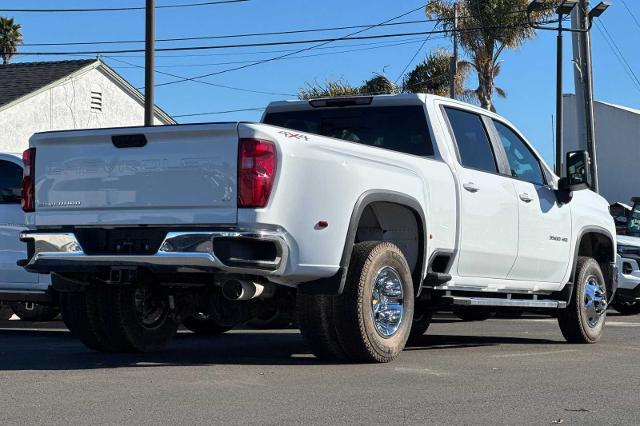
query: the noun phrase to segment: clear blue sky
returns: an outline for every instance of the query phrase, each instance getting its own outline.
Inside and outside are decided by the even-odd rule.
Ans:
[[[357,0],[326,0],[320,1],[284,0],[254,0],[244,3],[186,9],[166,9],[157,11],[157,38],[249,33],[378,23],[419,6],[421,1]],[[308,81],[342,78],[357,85],[375,72],[383,72],[394,81],[422,43],[423,35],[396,39],[337,42],[321,49],[301,54],[332,53],[326,55],[277,61],[209,78],[212,83],[285,94],[294,94]],[[555,32],[539,32],[538,37],[517,50],[503,53],[503,68],[497,84],[508,92],[509,98],[496,100],[498,111],[516,124],[551,163],[553,156],[551,117],[555,110]],[[11,13],[23,26],[25,43],[139,39],[144,38],[144,12],[127,12],[51,14]],[[157,103],[172,115],[261,107],[285,96],[250,93],[187,82],[157,89]],[[215,65],[211,64],[268,58],[279,55],[272,50],[294,49],[299,46],[279,46],[187,52],[158,53],[157,64],[159,70],[183,76],[195,76],[224,69],[235,65]],[[600,32],[594,27],[592,38],[596,98],[640,109],[640,93],[616,58]],[[640,29],[620,0],[613,0],[613,6],[601,18],[635,72],[640,78]],[[79,1],[4,0],[0,8],[74,8],[137,6],[144,5],[144,0]],[[353,29],[340,31],[272,37],[163,43],[157,47],[256,42],[345,36]],[[129,67],[112,59],[104,59],[137,87],[144,85],[143,69]],[[258,120],[260,111],[189,118],[182,121]],[[139,45],[124,45],[52,47],[23,47],[23,51],[84,50],[143,47]],[[432,22],[371,30],[363,34],[428,31],[433,27]],[[573,77],[570,59],[570,38],[566,35],[565,92],[573,92]],[[421,60],[430,49],[451,46],[448,40],[436,37],[428,41],[416,60]],[[139,65],[145,64],[141,54],[130,54],[117,58]],[[625,0],[636,18],[640,19],[640,0]],[[20,56],[13,61],[54,60],[61,57]],[[157,0],[157,5],[189,3],[197,0]],[[381,41],[392,45],[383,48],[337,53],[346,50],[380,46]],[[423,11],[417,11],[403,20],[424,18]],[[156,76],[159,83],[174,79],[166,76]]]

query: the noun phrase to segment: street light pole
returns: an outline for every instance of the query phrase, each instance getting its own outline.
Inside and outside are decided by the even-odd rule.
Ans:
[[[556,135],[555,164],[555,172],[557,176],[562,176],[563,166],[564,145],[563,142],[563,98],[563,39],[562,14],[558,13],[557,55],[557,71],[556,94]]]
[[[155,38],[155,0],[146,0],[145,39],[145,101],[144,126],[154,126],[154,108],[155,104],[154,97],[154,70],[155,66],[154,62]]]
[[[586,147],[591,160],[592,188],[595,192],[598,192],[599,185],[597,165],[597,154],[595,132],[595,115],[594,108],[591,52],[590,33],[588,32],[579,33],[578,41],[580,57],[577,65],[579,66],[581,77],[581,84],[576,87],[576,91],[577,99],[583,100],[583,105],[576,105],[577,109],[583,108],[584,112],[583,114],[578,113],[578,117],[584,118],[584,122],[578,122],[584,126],[586,139]],[[589,8],[589,0],[581,0],[580,4],[577,11],[578,24],[580,29],[585,29],[590,27],[592,18],[588,12]]]
[[[598,17],[609,7],[609,3],[601,2],[587,13],[589,0],[561,0],[556,9],[558,17],[558,24],[557,28],[546,26],[533,22],[532,13],[536,11],[543,10],[548,7],[545,0],[530,0],[527,9],[527,19],[530,26],[537,29],[548,30],[554,30],[558,31],[557,44],[557,73],[556,96],[556,142],[555,171],[558,176],[562,175],[563,168],[562,163],[564,154],[563,133],[563,123],[562,86],[563,70],[562,66],[563,54],[563,42],[562,31],[568,31],[574,33],[579,33],[583,41],[580,52],[584,49],[586,53],[581,55],[582,59],[580,68],[584,79],[585,102],[591,107],[587,112],[588,118],[587,134],[588,148],[591,159],[591,165],[593,180],[592,190],[598,192],[596,154],[595,145],[593,111],[593,97],[591,71],[591,60],[589,38],[589,33],[593,23],[593,19]],[[564,17],[570,15],[579,1],[584,17],[579,28],[564,28],[562,24]]]

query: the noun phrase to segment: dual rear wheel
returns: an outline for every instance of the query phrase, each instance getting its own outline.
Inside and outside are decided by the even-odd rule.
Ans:
[[[414,325],[414,293],[412,276],[405,257],[397,246],[387,242],[365,242],[354,245],[343,294],[337,295],[310,295],[298,293],[298,321],[302,334],[317,357],[324,359],[357,362],[389,362],[396,358],[404,348],[413,328],[416,333],[422,334],[428,326],[430,315]]]
[[[163,289],[140,286],[119,286],[89,285],[85,292],[61,293],[60,305],[64,322],[72,333],[76,335],[86,346],[97,351],[114,352],[151,352],[165,349],[175,334],[179,325],[173,318],[169,296]]]

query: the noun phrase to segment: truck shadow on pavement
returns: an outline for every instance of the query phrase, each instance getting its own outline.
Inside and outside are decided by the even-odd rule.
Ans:
[[[168,349],[160,353],[144,354],[118,354],[94,352],[86,348],[66,330],[4,329],[0,330],[0,371],[41,370],[70,370],[103,369],[126,367],[143,368],[168,366],[263,365],[296,365],[300,366],[327,365],[311,355],[300,334],[294,330],[259,332],[245,330],[214,337],[202,337],[184,332],[178,334]],[[461,335],[434,335],[426,334],[407,346],[407,351],[456,350],[466,350],[477,347],[508,345],[559,343],[553,340],[510,337],[488,337]]]

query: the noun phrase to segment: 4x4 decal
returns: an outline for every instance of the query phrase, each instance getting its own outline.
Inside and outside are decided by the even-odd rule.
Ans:
[[[308,141],[309,139],[308,137],[302,134],[285,131],[279,131],[278,133],[283,135],[288,138],[291,138]]]

